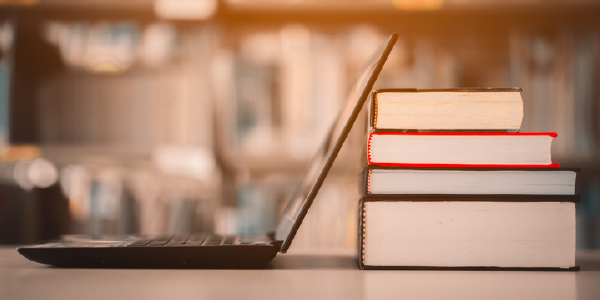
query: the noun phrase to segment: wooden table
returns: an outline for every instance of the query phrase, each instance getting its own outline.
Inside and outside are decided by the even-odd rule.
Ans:
[[[258,270],[168,270],[146,269],[66,269],[50,267],[31,262],[22,257],[11,247],[0,247],[0,299],[61,299],[162,299],[286,299],[439,299],[600,299],[600,252],[578,252],[577,261],[581,268],[579,272],[503,271],[362,271],[357,268],[355,256],[347,255],[305,255],[291,254],[279,255],[267,268]]]

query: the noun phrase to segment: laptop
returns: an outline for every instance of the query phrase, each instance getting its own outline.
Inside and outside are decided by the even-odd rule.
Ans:
[[[294,237],[309,209],[360,112],[381,70],[399,35],[394,33],[381,45],[366,63],[348,93],[345,103],[329,131],[324,142],[311,161],[290,198],[284,211],[279,220],[274,233],[262,236],[223,236],[204,234],[148,238],[143,236],[109,239],[95,239],[73,236],[56,241],[19,247],[16,251],[30,260],[40,263],[61,267],[153,268],[252,268],[261,267],[274,258],[277,253],[286,253],[290,246]]]

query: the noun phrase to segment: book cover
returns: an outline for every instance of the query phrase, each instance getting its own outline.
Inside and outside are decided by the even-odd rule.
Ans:
[[[551,144],[553,139],[557,137],[557,133],[539,133],[457,132],[393,132],[371,132],[368,137],[367,152],[368,165],[373,165],[397,167],[505,167],[535,167],[558,168],[559,164],[551,162]]]

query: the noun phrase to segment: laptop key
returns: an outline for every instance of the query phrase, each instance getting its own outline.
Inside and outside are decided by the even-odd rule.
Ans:
[[[149,247],[158,247],[166,245],[169,242],[170,238],[171,237],[163,237],[155,239],[148,244],[146,245]]]
[[[242,238],[239,242],[243,245],[267,245],[270,243],[264,239],[250,238]]]
[[[165,246],[172,247],[176,247],[184,245],[190,237],[191,236],[176,236],[172,238],[171,238]]]
[[[138,240],[134,240],[131,244],[125,246],[128,247],[144,247],[148,244],[154,240],[151,239],[136,239]]]
[[[223,242],[224,238],[224,237],[217,235],[210,235],[208,239],[201,245],[204,246],[217,246],[221,244]]]
[[[235,236],[226,236],[222,242],[221,245],[234,245],[236,241],[240,240]]]
[[[187,241],[180,246],[198,246],[202,244],[207,238],[208,236],[205,234],[193,234],[195,235],[192,235],[186,240]]]

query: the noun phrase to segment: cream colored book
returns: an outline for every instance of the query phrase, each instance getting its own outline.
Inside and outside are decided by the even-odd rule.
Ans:
[[[433,269],[456,268],[460,269],[487,268],[541,269],[550,270],[577,270],[575,259],[576,239],[576,225],[575,204],[580,201],[578,196],[476,196],[458,195],[447,197],[426,196],[422,197],[406,195],[402,197],[388,198],[362,198],[360,209],[359,263],[362,269]]]
[[[370,118],[370,126],[373,131],[398,130],[420,130],[487,131],[520,131],[523,115],[523,101],[521,95],[521,88],[458,88],[456,89],[384,89],[373,91],[372,96]]]

